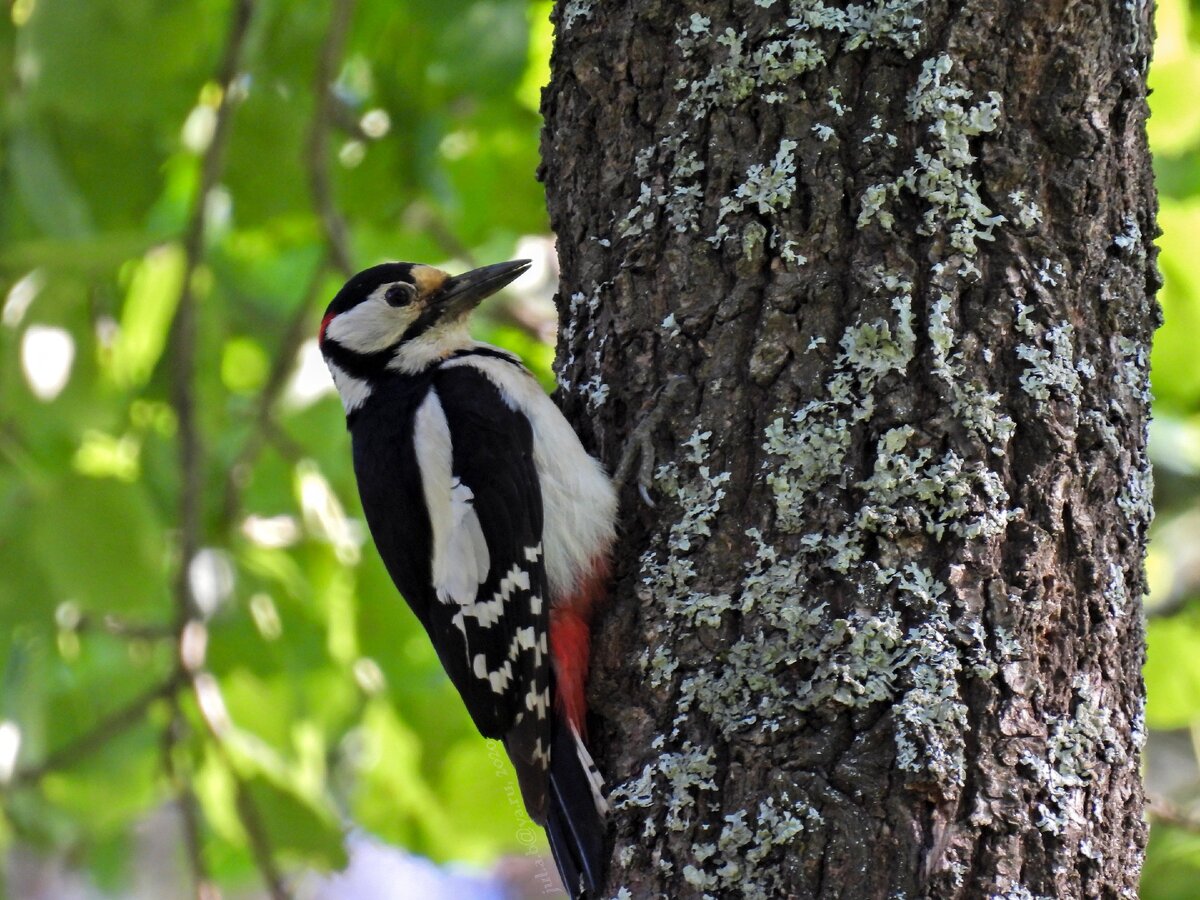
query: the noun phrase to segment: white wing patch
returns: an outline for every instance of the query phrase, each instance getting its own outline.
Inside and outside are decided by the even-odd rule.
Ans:
[[[462,610],[452,620],[465,634],[464,617],[475,618],[480,626],[489,627],[499,621],[514,590],[530,591],[530,574],[515,565],[502,579],[498,590],[490,600],[474,601],[475,594],[467,601],[459,601]],[[486,572],[481,580],[486,577]]]
[[[452,481],[450,509],[450,526],[444,554],[440,562],[435,552],[434,569],[435,585],[444,585],[445,595],[462,605],[474,602],[479,587],[486,579],[490,566],[490,557],[485,537],[473,503],[474,493],[456,478]]]
[[[512,662],[508,658],[496,671],[488,671],[487,666],[487,660],[485,654],[477,654],[474,659],[473,670],[477,678],[489,681],[493,692],[500,695],[505,694],[513,677]]]
[[[577,756],[586,774],[595,806],[603,819],[610,811],[609,804],[603,793],[604,780],[590,754],[579,735],[571,725],[571,733],[574,740]]]
[[[511,640],[505,660],[498,668],[489,671],[487,656],[481,653],[475,655],[473,659],[473,672],[477,678],[489,682],[493,691],[498,694],[505,694],[513,677],[513,663],[517,662],[522,651],[533,651],[534,665],[539,667],[548,654],[547,638],[544,632],[538,637],[533,626],[516,630]],[[549,697],[548,691],[544,696]]]
[[[456,603],[466,608],[476,607],[478,588],[486,580],[490,565],[490,555],[474,504],[474,493],[451,472],[452,446],[448,423],[436,391],[431,389],[415,415],[415,450],[433,534],[433,581],[439,600],[445,603]]]

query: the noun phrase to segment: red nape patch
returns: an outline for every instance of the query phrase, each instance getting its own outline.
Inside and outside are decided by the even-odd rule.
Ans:
[[[336,313],[330,312],[324,316],[320,326],[318,338],[318,344],[324,344],[327,327],[334,317]]]
[[[556,682],[555,710],[569,720],[581,738],[586,739],[586,715],[587,709],[586,690],[590,652],[590,624],[593,611],[605,599],[608,576],[608,562],[604,560],[598,562],[590,575],[570,597],[554,604],[550,612],[549,647],[553,663]]]

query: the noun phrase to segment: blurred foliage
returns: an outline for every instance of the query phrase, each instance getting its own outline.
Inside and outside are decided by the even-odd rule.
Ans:
[[[316,68],[329,33],[330,5],[271,0],[255,3],[220,185],[206,197],[202,255],[190,277],[200,321],[194,393],[204,451],[201,551],[191,565],[192,587],[207,603],[199,690],[160,691],[180,682],[178,410],[171,396],[171,327],[189,266],[184,240],[224,91],[214,80],[230,36],[230,0],[12,0],[0,38],[0,614],[0,780],[4,780],[0,849],[15,841],[62,850],[109,888],[127,882],[133,825],[168,800],[195,795],[204,858],[214,880],[235,885],[255,878],[247,803],[282,865],[337,866],[348,822],[437,859],[489,860],[520,845],[509,769],[475,733],[426,640],[364,542],[341,411],[306,335],[341,280],[312,190]],[[332,189],[356,266],[394,257],[463,266],[509,258],[519,237],[548,231],[536,169],[538,96],[549,54],[548,0],[360,0],[337,64],[328,130]],[[1200,8],[1186,0],[1160,0],[1150,129],[1161,193],[1164,326],[1154,346],[1156,502],[1147,669],[1150,785],[1168,784],[1170,814],[1155,822],[1143,888],[1146,900],[1192,896],[1200,863],[1200,768],[1156,750],[1159,736],[1200,734],[1200,385],[1193,340],[1200,327],[1200,269],[1188,244],[1200,225]],[[511,346],[548,374],[551,351],[512,315],[485,319],[481,337]]]
[[[217,77],[233,31],[233,0],[14,0],[0,29],[0,781],[5,781],[0,850],[15,841],[64,851],[107,887],[127,883],[133,825],[168,800],[195,795],[205,862],[219,884],[253,883],[255,820],[282,867],[339,865],[343,830],[350,823],[436,859],[488,860],[525,849],[516,832],[509,768],[476,733],[420,629],[364,540],[342,411],[309,336],[342,280],[321,214],[344,218],[354,266],[401,258],[460,268],[511,258],[518,238],[548,232],[537,168],[539,89],[548,67],[550,3],[521,0],[363,0],[355,5],[348,36],[333,62],[329,113],[316,100],[317,63],[328,50],[332,4],[260,0],[253,5],[238,77],[225,92]],[[186,278],[199,310],[195,376],[190,385],[203,447],[200,547],[188,570],[205,619],[179,646],[180,417],[174,395],[171,329]],[[233,113],[218,186],[205,197],[202,251],[190,276],[186,236],[223,101]],[[506,309],[483,319],[481,337],[511,346],[548,374],[552,351]],[[326,140],[334,210],[320,210],[310,189],[323,160],[313,151],[313,129]]]

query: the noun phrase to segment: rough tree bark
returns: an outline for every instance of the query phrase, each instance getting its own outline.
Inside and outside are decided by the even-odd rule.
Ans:
[[[552,81],[545,95],[544,179],[562,266],[561,399],[590,442],[614,466],[639,421],[654,448],[649,507],[626,485],[614,602],[600,624],[592,673],[593,739],[617,806],[608,896],[858,898],[1135,897],[1145,833],[1138,767],[1142,738],[1142,559],[1151,506],[1146,440],[1148,341],[1157,322],[1153,188],[1144,131],[1150,2],[874,0],[861,6],[790,0],[559,2]]]

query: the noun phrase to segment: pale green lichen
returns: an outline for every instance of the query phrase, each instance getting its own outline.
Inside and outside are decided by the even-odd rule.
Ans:
[[[701,554],[720,508],[726,473],[714,477],[706,464],[708,433],[696,433],[686,444],[685,462],[698,478],[684,478],[677,464],[659,468],[659,484],[682,505],[682,514],[664,539],[666,558],[653,551],[643,557],[643,599],[658,598],[669,621],[686,621],[692,628],[719,627],[729,611],[752,617],[757,626],[709,664],[682,667],[671,654],[660,649],[645,658],[654,684],[679,676],[678,726],[697,710],[729,737],[749,727],[776,730],[800,714],[827,714],[839,707],[861,707],[892,700],[897,714],[896,738],[900,768],[959,785],[964,764],[958,735],[965,724],[965,708],[959,695],[960,654],[944,600],[945,588],[928,569],[911,562],[901,570],[874,567],[872,592],[894,599],[877,614],[855,612],[845,617],[829,618],[827,604],[798,605],[796,598],[812,591],[807,574],[827,550],[818,542],[802,543],[799,553],[783,556],[751,529],[755,550],[735,593],[697,590],[696,554]],[[914,517],[931,517],[928,508],[949,505],[947,520],[958,526],[970,516],[942,496],[943,486],[926,486],[927,498],[913,492]],[[900,610],[918,610],[927,623],[905,632]],[[910,433],[887,437],[888,454],[903,453]],[[810,672],[797,684],[785,675],[801,664]],[[984,526],[961,527],[968,535]]]
[[[969,375],[962,353],[956,345],[956,333],[950,322],[952,300],[948,294],[942,293],[932,302],[927,332],[930,341],[933,372],[942,379],[951,397],[951,410],[967,430],[974,435],[995,455],[1003,456],[1016,428],[1013,418],[1000,411],[1001,397],[999,393],[988,391],[984,384]],[[940,274],[940,264],[934,264],[935,275]]]
[[[616,809],[649,808],[657,806],[657,798],[663,791],[667,792],[665,827],[670,831],[683,831],[691,824],[695,805],[700,792],[713,792],[718,789],[713,779],[716,774],[713,748],[702,749],[686,741],[680,751],[662,753],[644,767],[639,775],[615,787],[608,797]],[[652,838],[657,832],[657,822],[648,819],[642,836]]]
[[[898,145],[898,139],[895,134],[883,131],[883,121],[881,115],[874,115],[871,120],[870,125],[870,130],[862,139],[861,143],[870,145],[882,142],[886,147],[893,148]]]
[[[579,292],[573,293],[569,301],[568,310],[563,329],[563,343],[568,349],[567,357],[555,373],[557,382],[562,391],[570,391],[577,388],[578,392],[584,399],[589,409],[593,411],[605,403],[609,392],[609,387],[598,373],[608,336],[602,336],[599,341],[595,340],[595,320],[600,307],[600,294],[605,285],[597,285],[590,295]],[[589,324],[586,336],[589,345],[594,347],[593,371],[598,372],[577,386],[566,376],[566,372],[573,370],[576,360],[574,346],[580,323],[586,308]]]
[[[1129,14],[1132,27],[1132,36],[1128,48],[1131,53],[1135,51],[1140,43],[1144,24],[1146,19],[1145,11],[1149,0],[1124,0],[1124,7]],[[1142,59],[1142,66],[1144,67],[1146,60]]]
[[[989,681],[1000,671],[1000,665],[988,646],[987,632],[982,622],[977,619],[960,624],[960,631],[965,631],[969,638],[969,642],[965,649],[965,654],[971,673],[978,679],[982,681]]]
[[[777,869],[764,865],[773,854],[783,851],[806,832],[819,827],[822,821],[820,814],[807,803],[791,803],[785,795],[780,798],[770,797],[759,803],[752,821],[746,821],[751,814],[749,810],[740,810],[724,817],[722,829],[715,844],[708,842],[693,846],[693,857],[698,865],[689,865],[684,869],[685,879],[708,892],[705,897],[724,897],[736,895],[746,898],[771,898],[780,896],[785,886]]]
[[[1086,806],[1089,786],[1096,775],[1096,760],[1102,760],[1113,765],[1124,763],[1128,755],[1120,730],[1113,722],[1113,711],[1088,675],[1080,672],[1073,681],[1074,709],[1070,715],[1047,716],[1048,732],[1043,756],[1026,749],[1020,761],[1034,772],[1041,787],[1042,798],[1036,805],[1037,815],[1036,826],[1044,832],[1065,839],[1069,837],[1081,842],[1088,840],[1096,821]]]
[[[908,99],[910,119],[928,126],[913,168],[866,191],[863,223],[894,227],[898,213],[891,200],[909,192],[922,201],[921,233],[941,236],[942,257],[933,260],[927,306],[914,299],[913,275],[882,269],[872,273],[873,309],[844,327],[824,382],[794,409],[779,412],[764,430],[764,479],[774,498],[779,547],[749,529],[753,550],[739,578],[713,585],[704,578],[704,552],[717,528],[730,476],[709,461],[710,434],[697,428],[681,460],[657,470],[658,491],[681,509],[675,525],[658,535],[642,558],[639,598],[662,612],[642,661],[649,682],[661,689],[675,684],[679,710],[672,727],[653,745],[659,755],[616,793],[618,804],[667,805],[668,822],[647,823],[646,838],[661,830],[697,830],[690,855],[672,858],[657,844],[662,871],[674,871],[705,896],[778,896],[770,880],[759,880],[751,863],[768,857],[782,842],[802,840],[805,812],[787,804],[725,811],[721,832],[697,825],[692,810],[702,796],[710,820],[716,807],[712,749],[685,740],[697,713],[727,739],[751,729],[772,731],[882,703],[892,703],[898,766],[914,783],[937,784],[951,798],[964,782],[965,682],[995,677],[1000,667],[1024,658],[1019,642],[1003,629],[968,620],[927,559],[935,543],[983,541],[1001,533],[1014,516],[1001,478],[988,461],[1004,453],[1016,426],[977,372],[993,355],[960,330],[956,318],[961,281],[978,276],[970,258],[1004,220],[982,203],[971,143],[999,127],[1000,105],[995,94],[973,103],[970,91],[951,78],[948,56],[928,60]],[[883,43],[913,54],[919,45],[919,3],[893,2],[833,9],[818,2],[792,2],[790,21],[751,35],[694,13],[682,22],[676,43],[701,74],[678,83],[680,115],[699,118],[758,96],[769,102],[802,96],[803,75],[825,65],[827,52]],[[786,261],[803,260],[785,214],[795,204],[797,153],[803,134],[765,151],[711,208],[716,219],[712,243],[754,258],[770,247]],[[683,131],[637,157],[641,196],[619,226],[623,236],[636,236],[664,219],[675,231],[696,231],[703,215],[702,148]],[[875,415],[876,403],[896,391],[918,366],[929,368],[945,389],[949,412],[970,443],[946,447],[942,424],[928,434],[895,422],[870,437],[867,464],[847,458]],[[678,628],[690,635],[726,628],[738,621],[742,636],[697,659],[679,658],[660,637]],[[838,129],[809,123],[818,139],[854,140],[840,95],[830,91],[827,103]],[[1036,225],[1041,211],[1019,194],[1004,208],[1025,229]],[[863,143],[897,146],[877,116]],[[859,599],[849,612],[833,601],[851,594]],[[828,511],[858,508],[848,522]],[[664,740],[683,748],[663,753]],[[930,349],[918,359],[918,340]],[[814,335],[810,350],[826,342]]]
[[[1007,508],[1009,498],[999,475],[980,463],[969,463],[951,449],[935,461],[930,447],[920,447],[910,450],[909,443],[916,432],[910,425],[887,431],[878,441],[873,475],[856,485],[867,492],[855,522],[861,529],[895,539],[906,533],[922,530],[941,540],[947,530],[964,539],[995,535],[1002,531],[1017,512]]]
[[[1144,420],[1140,437],[1140,450],[1134,453],[1133,464],[1117,497],[1118,506],[1124,514],[1132,532],[1136,534],[1148,528],[1153,518],[1153,472],[1149,458],[1144,449],[1148,438],[1148,420]],[[1116,340],[1119,354],[1116,381],[1130,397],[1131,402],[1147,411],[1153,399],[1149,376],[1149,349],[1146,342],[1120,335]],[[1113,446],[1120,447],[1114,435]]]
[[[846,420],[836,414],[838,405],[825,401],[813,401],[796,411],[786,422],[782,417],[774,419],[765,430],[763,448],[775,458],[766,476],[775,498],[778,525],[785,530],[796,530],[802,526],[807,502],[817,489],[825,485],[833,478],[843,478],[845,473],[845,457],[851,443],[851,433]]]
[[[659,326],[666,332],[668,339],[674,339],[682,332],[673,312],[666,316]]]
[[[959,650],[949,636],[952,630],[948,619],[935,619],[921,625],[906,636],[906,646],[911,654],[905,661],[903,676],[904,693],[893,707],[896,724],[897,763],[900,768],[923,777],[933,776],[944,791],[948,785],[960,787],[965,783],[966,763],[961,735],[968,729],[967,708],[961,697],[958,680],[962,669]]]
[[[1132,339],[1123,335],[1117,338],[1119,357],[1117,381],[1128,390],[1134,399],[1144,408],[1149,408],[1153,400],[1150,384],[1149,371],[1149,348],[1146,342]]]
[[[824,64],[825,54],[816,41],[804,35],[800,29],[771,28],[761,42],[753,43],[747,34],[728,27],[715,36],[707,26],[701,31],[694,30],[694,18],[676,42],[685,59],[702,55],[712,63],[703,78],[690,81],[682,78],[674,87],[683,94],[678,107],[680,114],[699,119],[706,117],[714,108],[733,106],[772,87],[781,85]]]
[[[601,375],[595,374],[587,381],[579,386],[579,392],[584,398],[589,409],[593,411],[606,403],[609,391],[609,386],[602,379]]]
[[[824,124],[818,123],[811,126],[811,131],[823,142],[827,142],[835,136],[835,132],[833,128]]]
[[[1023,885],[1018,883],[1013,885],[1003,893],[997,893],[990,896],[987,900],[1053,900],[1053,898],[1043,895],[1036,895]]]
[[[592,0],[568,0],[563,8],[562,19],[565,29],[573,26],[577,20],[586,20],[591,18],[594,12]]]
[[[684,59],[699,61],[703,75],[694,79],[680,79],[675,86],[680,95],[677,108],[681,121],[707,119],[715,108],[730,108],[754,97],[775,104],[789,100],[789,86],[806,74],[824,67],[831,51],[845,52],[877,46],[895,47],[911,57],[919,46],[923,0],[888,0],[867,5],[852,4],[843,9],[827,7],[822,0],[792,0],[787,18],[752,35],[748,31],[717,25],[708,17],[694,12],[678,25],[675,43]],[[671,227],[680,234],[699,230],[705,191],[697,175],[703,170],[704,148],[688,146],[691,138],[686,130],[674,130],[659,146],[644,148],[633,162],[639,182],[638,195],[628,212],[614,222],[620,237],[633,238],[651,231],[662,208]],[[750,259],[769,247],[782,261],[796,266],[807,263],[793,235],[784,233],[776,221],[731,225],[726,218],[752,212],[773,217],[788,207],[794,184],[794,161],[777,155],[776,159],[752,166],[745,180],[718,203],[715,233],[710,240],[718,246],[730,240]],[[850,112],[837,88],[829,88],[826,103],[839,119]],[[832,127],[815,124],[814,131],[822,142],[834,138]],[[578,16],[572,8],[563,14],[568,23]],[[895,136],[886,135],[889,145],[895,146]],[[791,96],[804,96],[797,87]],[[794,149],[796,142],[784,139]]]
[[[1047,258],[1044,258],[1037,263],[1037,272],[1038,280],[1042,283],[1053,287],[1058,285],[1059,281],[1065,277],[1065,271],[1061,262],[1053,262]]]
[[[1153,473],[1148,457],[1143,453],[1138,455],[1133,469],[1127,476],[1117,497],[1118,506],[1124,514],[1132,531],[1136,534],[1141,532],[1148,527],[1153,518]]]
[[[780,212],[790,207],[796,186],[796,167],[794,153],[798,145],[795,141],[784,139],[770,162],[752,164],[747,170],[745,180],[734,189],[733,193],[721,199],[718,210],[716,232],[708,240],[714,244],[720,244],[736,235],[724,220],[749,208],[772,221]],[[773,248],[779,249],[778,228],[772,228],[768,235],[762,223],[752,222],[747,228],[756,227]]]
[[[1139,258],[1145,260],[1145,249],[1140,228],[1135,217],[1127,214],[1123,220],[1123,230],[1113,238],[1113,243],[1123,251],[1132,253]]]
[[[1025,192],[1020,190],[1013,190],[1007,197],[1015,208],[1016,220],[1022,228],[1029,230],[1042,221],[1043,215],[1040,207],[1035,201],[1027,199]]]
[[[893,180],[870,186],[864,192],[857,222],[859,229],[876,222],[887,231],[895,225],[894,215],[887,209],[891,201],[906,192],[922,200],[926,207],[918,233],[930,235],[940,231],[947,233],[950,245],[969,258],[977,253],[979,240],[994,240],[994,228],[1006,219],[992,212],[980,198],[978,179],[970,174],[976,159],[970,148],[970,139],[995,130],[1000,118],[1000,95],[992,91],[986,99],[968,107],[962,102],[972,98],[972,92],[959,83],[947,78],[953,66],[950,56],[943,54],[924,62],[917,84],[908,94],[908,116],[911,121],[929,121],[928,132],[933,139],[929,146],[918,147],[915,153],[915,165]],[[963,260],[959,274],[977,274],[973,264]]]
[[[844,117],[846,113],[852,111],[851,107],[846,106],[842,102],[842,91],[836,87],[830,87],[828,90],[828,95],[826,103],[838,118]]]
[[[641,179],[639,195],[634,205],[615,225],[618,235],[626,238],[635,237],[653,229],[658,219],[660,209],[665,210],[669,223],[674,230],[680,233],[697,231],[704,197],[703,188],[698,177],[706,166],[697,151],[682,149],[690,134],[685,130],[668,137],[659,148],[645,148],[634,155],[633,172]],[[668,176],[664,181],[656,175],[656,166],[669,168]]]
[[[664,202],[670,224],[676,232],[696,232],[699,228],[699,217],[704,197],[703,188],[697,177],[706,167],[696,151],[677,150],[675,154],[668,182],[673,186],[670,194]],[[688,133],[684,132],[680,137],[685,140]]]
[[[765,475],[776,502],[777,525],[787,532],[802,528],[807,505],[817,489],[832,483],[844,486],[848,473],[844,460],[851,443],[851,426],[870,417],[874,407],[871,392],[882,378],[891,373],[904,374],[913,360],[915,343],[910,282],[879,269],[875,274],[878,290],[890,298],[896,317],[893,323],[881,318],[848,326],[839,342],[841,351],[834,361],[835,373],[828,386],[827,399],[811,401],[786,418],[778,417],[766,427],[763,447],[772,457]]]
[[[567,391],[571,391],[572,383],[565,373],[573,368],[576,360],[574,345],[581,311],[587,299],[586,295],[581,292],[575,292],[569,299],[568,310],[563,326],[562,345],[568,349],[567,357],[556,373],[556,380],[560,389]]]
[[[1086,359],[1076,364],[1074,344],[1074,328],[1070,323],[1062,322],[1048,328],[1041,327],[1030,318],[1032,308],[1016,299],[1016,327],[1018,332],[1031,339],[1030,343],[1020,342],[1016,348],[1016,356],[1027,364],[1019,379],[1022,390],[1037,401],[1038,412],[1046,416],[1051,415],[1050,400],[1052,396],[1064,401],[1078,411],[1082,393],[1081,373],[1094,372],[1094,368]]]
[[[666,200],[660,193],[656,193],[646,179],[650,179],[656,155],[656,147],[644,148],[636,153],[633,163],[633,169],[636,176],[642,179],[639,196],[635,204],[616,225],[617,233],[623,237],[633,237],[641,234],[654,226],[657,216],[656,208]]]

